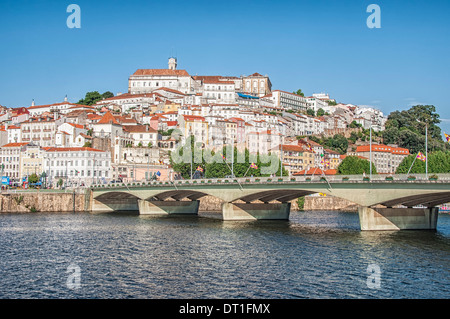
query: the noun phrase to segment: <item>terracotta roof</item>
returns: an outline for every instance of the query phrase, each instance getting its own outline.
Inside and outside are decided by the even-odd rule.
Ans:
[[[166,87],[162,87],[157,89],[153,90],[156,91],[157,91],[161,90],[166,91],[177,94],[182,95],[186,95],[182,92],[174,89],[171,89]],[[171,104],[177,104],[177,103],[170,101],[168,102]]]
[[[205,121],[205,118],[201,116],[191,115],[184,115],[185,122],[186,121],[194,121],[196,120]]]
[[[321,147],[323,146],[309,139],[307,140],[302,139],[297,143],[302,144],[309,144],[313,147]]]
[[[155,76],[159,75],[178,76],[189,76],[189,75],[186,70],[180,70],[162,69],[139,69],[132,75],[134,76],[147,75],[155,75]]]
[[[62,103],[57,103],[45,105],[37,105],[28,107],[28,110],[33,109],[45,108],[48,107],[62,105],[70,105],[78,107],[86,107],[86,105],[82,105],[66,102],[60,102]]]
[[[380,144],[372,144],[372,152],[384,152],[388,153],[401,154],[408,155],[410,154],[408,149],[402,148],[391,147],[386,145]],[[359,146],[356,148],[356,152],[370,152],[370,145],[362,145],[364,146]]]
[[[297,145],[292,145],[288,144],[286,145],[282,145],[282,150],[285,151],[301,152],[305,152],[305,148],[304,150],[303,146]],[[278,148],[279,150],[279,147]]]
[[[112,114],[108,111],[97,123],[98,124],[119,124]]]
[[[313,167],[308,170],[303,170],[299,172],[293,174],[293,176],[310,175],[314,175],[319,176],[323,174],[326,175],[335,175],[337,172],[337,170],[335,169],[321,170],[323,169]],[[304,172],[306,171],[306,173]]]
[[[68,124],[76,128],[83,129],[84,129],[84,126],[79,124],[69,123]]]
[[[339,154],[339,153],[333,150],[329,149],[324,149],[324,153],[335,154]]]
[[[9,143],[4,145],[3,144],[2,148],[7,147],[20,147],[28,144],[30,143]]]
[[[178,122],[176,121],[167,121],[166,124],[167,122],[167,126],[177,126],[178,124]]]
[[[131,133],[156,133],[157,131],[151,127],[147,125],[130,125],[126,126],[123,126],[123,129]]]
[[[88,147],[52,147],[47,149],[48,152],[73,152],[86,151],[101,152],[105,152],[105,151]]]
[[[96,103],[101,103],[99,102],[118,100],[124,99],[141,98],[147,97],[149,98],[155,96],[153,95],[157,95],[162,96],[158,93],[147,93],[137,94],[126,93],[119,95],[102,100]]]
[[[86,134],[82,133],[78,134],[84,138],[91,139],[93,139],[91,138],[93,137]]]

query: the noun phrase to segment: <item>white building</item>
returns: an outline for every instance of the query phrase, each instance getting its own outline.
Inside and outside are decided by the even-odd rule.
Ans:
[[[275,148],[282,143],[282,136],[280,133],[276,133],[269,130],[258,132],[254,131],[247,133],[247,146],[249,153],[254,154],[267,154],[270,150]]]
[[[136,146],[148,147],[149,145],[156,146],[159,139],[159,135],[157,131],[148,125],[132,125],[130,126],[123,126],[124,131],[129,133],[129,135],[134,141],[133,145]]]
[[[15,182],[20,183],[20,155],[28,143],[9,143],[0,147],[0,166],[1,176],[9,178],[9,182]]]
[[[88,186],[94,184],[103,184],[109,182],[111,175],[111,153],[87,147],[81,147],[69,148],[63,147],[59,148],[53,147],[46,149],[44,156],[44,167],[47,177],[47,183],[55,186],[61,178],[65,186]]]
[[[306,111],[308,107],[307,99],[302,96],[284,91],[278,90],[274,90],[272,93],[272,98],[274,102],[274,107],[280,107],[286,110],[291,109],[291,110]]]
[[[202,95],[203,99],[202,100],[206,103],[211,103],[234,104],[236,101],[235,84],[233,81],[229,81],[213,80],[208,79],[203,82],[203,91]]]
[[[157,89],[165,87],[179,91],[185,94],[189,94],[194,92],[195,80],[190,76],[186,70],[176,70],[177,63],[175,58],[169,58],[169,69],[139,69],[129,77],[129,85],[128,92],[132,94],[150,93]]]

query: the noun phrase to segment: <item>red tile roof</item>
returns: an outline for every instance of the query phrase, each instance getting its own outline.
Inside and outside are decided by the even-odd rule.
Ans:
[[[130,125],[126,126],[123,126],[123,129],[131,133],[156,133],[157,131],[151,127],[147,125]]]
[[[97,123],[98,124],[119,124],[112,114],[108,111]]]
[[[180,70],[162,69],[139,69],[132,75],[134,76],[147,75],[153,75],[158,76],[162,75],[175,76],[189,76],[189,75],[186,70]]]
[[[30,143],[10,143],[6,144],[2,146],[3,148],[6,147],[20,147],[28,144]]]
[[[187,121],[193,121],[197,120],[201,121],[205,121],[205,118],[201,116],[191,115],[184,115],[184,120]]]
[[[105,152],[105,151],[88,147],[51,147],[46,150],[49,152],[73,152],[86,151],[101,152]]]
[[[335,169],[321,170],[323,169],[313,167],[308,170],[303,170],[299,172],[293,174],[293,176],[310,175],[314,175],[319,176],[323,174],[326,175],[335,175],[337,172],[337,170]],[[306,173],[304,172],[306,171]]]
[[[391,147],[386,145],[380,144],[372,144],[372,152],[384,152],[388,153],[401,154],[408,155],[410,154],[408,149],[403,148]],[[370,152],[370,145],[365,145],[361,146],[357,146],[356,151],[357,153]]]
[[[70,125],[76,128],[83,129],[84,129],[84,126],[79,124],[71,123],[67,123]]]

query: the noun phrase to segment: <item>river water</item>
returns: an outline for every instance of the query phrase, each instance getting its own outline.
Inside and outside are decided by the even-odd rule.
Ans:
[[[68,213],[0,214],[0,298],[144,298],[159,299],[186,298],[190,299],[233,298],[293,299],[306,298],[412,298],[429,299],[450,297],[450,214],[439,214],[438,231],[404,231],[360,232],[358,214],[344,212],[325,211],[321,212],[292,212],[288,221],[226,222],[207,214],[189,217],[141,217],[136,215],[115,213],[101,214]]]

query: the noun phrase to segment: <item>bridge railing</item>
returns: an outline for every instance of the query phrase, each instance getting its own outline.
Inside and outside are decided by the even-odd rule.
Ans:
[[[446,183],[450,182],[450,174],[417,174],[410,174],[384,175],[378,174],[371,177],[362,175],[307,175],[284,177],[255,177],[233,178],[194,179],[167,181],[169,180],[159,181],[101,184],[93,185],[90,187],[95,189],[102,188],[121,188],[125,187],[129,188],[153,186],[158,187],[194,185],[229,184],[244,185],[259,183],[265,184],[270,183],[388,183],[392,182],[417,183],[431,182],[438,183]]]

